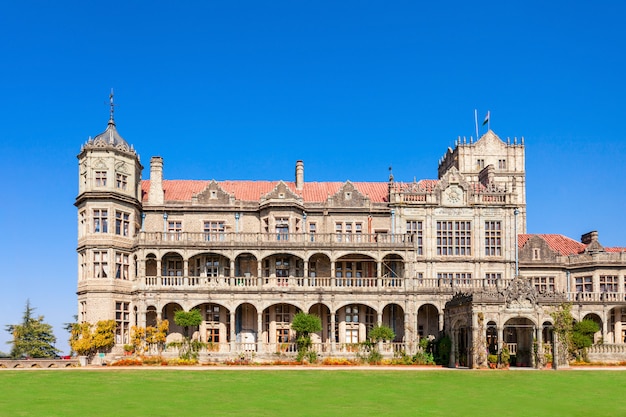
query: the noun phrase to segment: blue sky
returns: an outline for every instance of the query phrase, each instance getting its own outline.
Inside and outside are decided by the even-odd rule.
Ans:
[[[331,1],[228,1],[165,2],[161,1],[53,2],[22,1],[5,3],[0,19],[0,119],[2,123],[0,159],[4,201],[0,206],[0,255],[3,263],[0,325],[19,323],[27,300],[54,326],[59,348],[68,351],[64,324],[76,315],[76,227],[77,159],[81,144],[107,127],[109,90],[115,88],[117,131],[137,149],[146,168],[152,155],[163,156],[165,179],[293,179],[295,160],[304,159],[306,181],[386,181],[390,164],[398,181],[437,177],[437,161],[458,136],[475,136],[474,108],[481,119],[491,110],[491,127],[501,138],[526,137],[528,233],[559,233],[577,239],[584,233],[596,229],[604,246],[626,246],[624,215],[626,196],[622,157],[626,154],[626,82],[625,2],[539,1],[497,2]],[[0,330],[0,351],[9,352],[10,334]]]

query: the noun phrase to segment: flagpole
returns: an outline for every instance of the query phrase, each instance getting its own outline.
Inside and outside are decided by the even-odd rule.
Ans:
[[[490,121],[491,117],[490,116],[490,110],[488,113],[489,116],[487,125],[488,127],[488,132],[490,129]]]
[[[475,109],[475,120],[476,136],[476,140],[478,140],[478,124],[477,113],[477,109]]]

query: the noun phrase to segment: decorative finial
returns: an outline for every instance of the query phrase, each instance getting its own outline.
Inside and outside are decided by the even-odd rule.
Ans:
[[[111,88],[110,99],[110,118],[109,123],[114,125],[114,105],[115,107],[114,100],[114,93],[113,88]]]
[[[389,181],[392,182],[393,182],[394,179],[392,171],[392,166],[389,166]]]

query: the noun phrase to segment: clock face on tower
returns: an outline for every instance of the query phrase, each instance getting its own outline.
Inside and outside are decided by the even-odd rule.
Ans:
[[[463,204],[463,190],[455,185],[451,185],[446,189],[445,196],[445,202],[450,205],[455,205],[457,206]]]

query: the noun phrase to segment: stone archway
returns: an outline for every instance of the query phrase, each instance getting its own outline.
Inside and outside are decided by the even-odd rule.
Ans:
[[[530,319],[522,317],[510,318],[505,322],[503,330],[503,342],[507,347],[511,356],[511,366],[529,367],[533,366],[533,346],[536,324]]]

